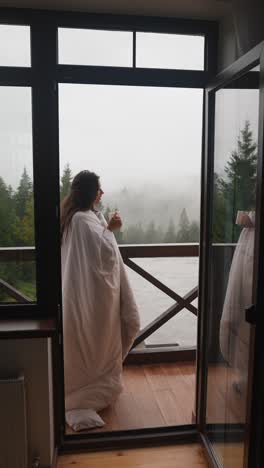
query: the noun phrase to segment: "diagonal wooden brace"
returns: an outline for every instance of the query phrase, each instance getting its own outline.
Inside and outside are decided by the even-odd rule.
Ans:
[[[177,315],[183,308],[187,308],[184,305],[176,303],[168,309],[157,318],[154,320],[143,329],[142,329],[137,337],[134,342],[132,349],[142,342],[148,337],[161,327],[168,321],[173,317]],[[192,290],[183,297],[184,302],[190,302],[197,298],[198,294],[198,286]],[[197,308],[196,310],[196,316],[197,314]]]
[[[131,260],[129,259],[125,259],[126,266],[127,265],[133,270],[152,284],[167,295],[176,301],[177,301],[177,304],[182,306],[182,308],[186,308],[187,309],[195,315],[197,315],[197,311],[196,307],[191,304],[187,294],[187,299],[185,299],[158,280],[149,273],[135,263]]]

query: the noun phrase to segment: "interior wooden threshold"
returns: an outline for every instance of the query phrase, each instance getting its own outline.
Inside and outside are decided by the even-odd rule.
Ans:
[[[88,467],[99,468],[111,467],[120,468],[138,467],[143,468],[180,468],[184,467],[193,468],[207,468],[208,466],[201,444],[182,444],[184,445],[167,446],[113,451],[63,455],[59,457],[58,468],[67,468],[70,466],[77,468],[84,468]]]

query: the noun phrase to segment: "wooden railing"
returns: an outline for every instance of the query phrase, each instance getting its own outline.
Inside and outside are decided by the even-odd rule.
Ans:
[[[193,314],[197,317],[197,308],[191,303],[198,297],[198,285],[186,294],[182,296],[167,286],[144,269],[131,259],[138,258],[177,257],[198,257],[199,253],[199,248],[198,244],[160,244],[158,245],[119,245],[120,251],[125,264],[134,271],[157,288],[175,301],[173,305],[166,310],[158,317],[141,330],[134,343],[133,348],[142,342],[177,314],[184,309],[188,309]],[[18,247],[16,248],[0,248],[0,262],[17,262],[34,261],[35,257],[35,247]],[[0,287],[15,300],[22,302],[31,302],[26,296],[4,281],[0,279]]]
[[[25,295],[20,291],[19,291],[8,283],[2,279],[0,277],[0,290],[4,291],[6,294],[16,301],[19,302],[28,303],[33,301]]]
[[[146,245],[120,246],[120,251],[125,264],[134,271],[157,288],[175,301],[175,303],[141,330],[134,343],[133,348],[137,346],[185,308],[187,309],[197,317],[197,308],[191,304],[198,296],[198,285],[190,291],[183,297],[160,281],[134,262],[131,258],[146,258],[169,257],[198,257],[199,253],[199,248],[198,244],[162,244],[160,245]]]
[[[35,247],[11,247],[9,248],[0,248],[0,263],[16,262],[16,263],[32,261],[35,261]],[[23,303],[28,303],[33,301],[25,295],[25,294],[18,290],[13,286],[0,278],[0,290],[4,292],[8,296],[18,302]]]

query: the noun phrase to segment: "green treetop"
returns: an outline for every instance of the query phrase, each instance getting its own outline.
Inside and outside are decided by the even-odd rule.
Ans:
[[[24,217],[26,211],[26,207],[27,203],[32,196],[33,188],[32,182],[27,172],[26,168],[24,168],[20,181],[19,185],[15,193],[14,197],[16,208],[16,215],[20,218]]]
[[[63,200],[70,190],[72,179],[72,172],[70,168],[69,164],[68,162],[64,168],[63,173],[61,177],[60,194],[61,200]]]
[[[214,202],[215,218],[213,221],[213,231],[217,238],[214,240],[232,242],[237,240],[240,231],[239,227],[235,225],[235,222],[238,210],[247,211],[254,209],[255,205],[256,183],[257,157],[257,145],[253,138],[253,134],[251,130],[249,121],[246,121],[243,130],[241,130],[237,140],[237,148],[233,150],[229,159],[225,167],[225,177],[220,178],[216,175],[215,180],[214,195],[215,199]],[[224,223],[219,220],[224,217]]]
[[[12,190],[7,186],[1,176],[0,179],[0,217],[1,221],[0,226],[0,243],[1,247],[12,246],[14,241],[14,235],[12,226],[15,216],[15,211],[14,202],[12,196]]]
[[[163,242],[166,243],[175,243],[176,241],[176,233],[174,221],[171,219],[170,219],[167,231],[166,231]]]
[[[179,229],[177,233],[177,242],[181,243],[188,242],[189,242],[190,226],[190,222],[188,217],[187,212],[185,208],[182,209],[179,220]]]

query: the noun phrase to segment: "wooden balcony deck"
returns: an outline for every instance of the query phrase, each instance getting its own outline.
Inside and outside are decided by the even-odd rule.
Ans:
[[[192,424],[192,413],[194,405],[195,389],[195,362],[178,362],[180,363],[152,365],[125,366],[123,376],[124,390],[114,405],[99,413],[106,423],[103,428],[90,431],[93,433],[99,432],[145,428]],[[66,433],[73,434],[74,432],[67,428]]]
[[[103,428],[91,430],[90,433],[120,430],[138,429],[192,424],[195,398],[195,362],[180,362],[174,363],[169,363],[145,365],[130,365],[124,367],[123,378],[124,390],[114,405],[100,412],[106,424]],[[236,380],[236,375],[232,369],[220,364],[210,366],[208,378],[209,382],[209,387],[207,403],[207,423],[219,425],[226,424],[243,424],[245,420],[245,395],[237,393],[233,385]],[[65,434],[76,434],[68,426]]]

